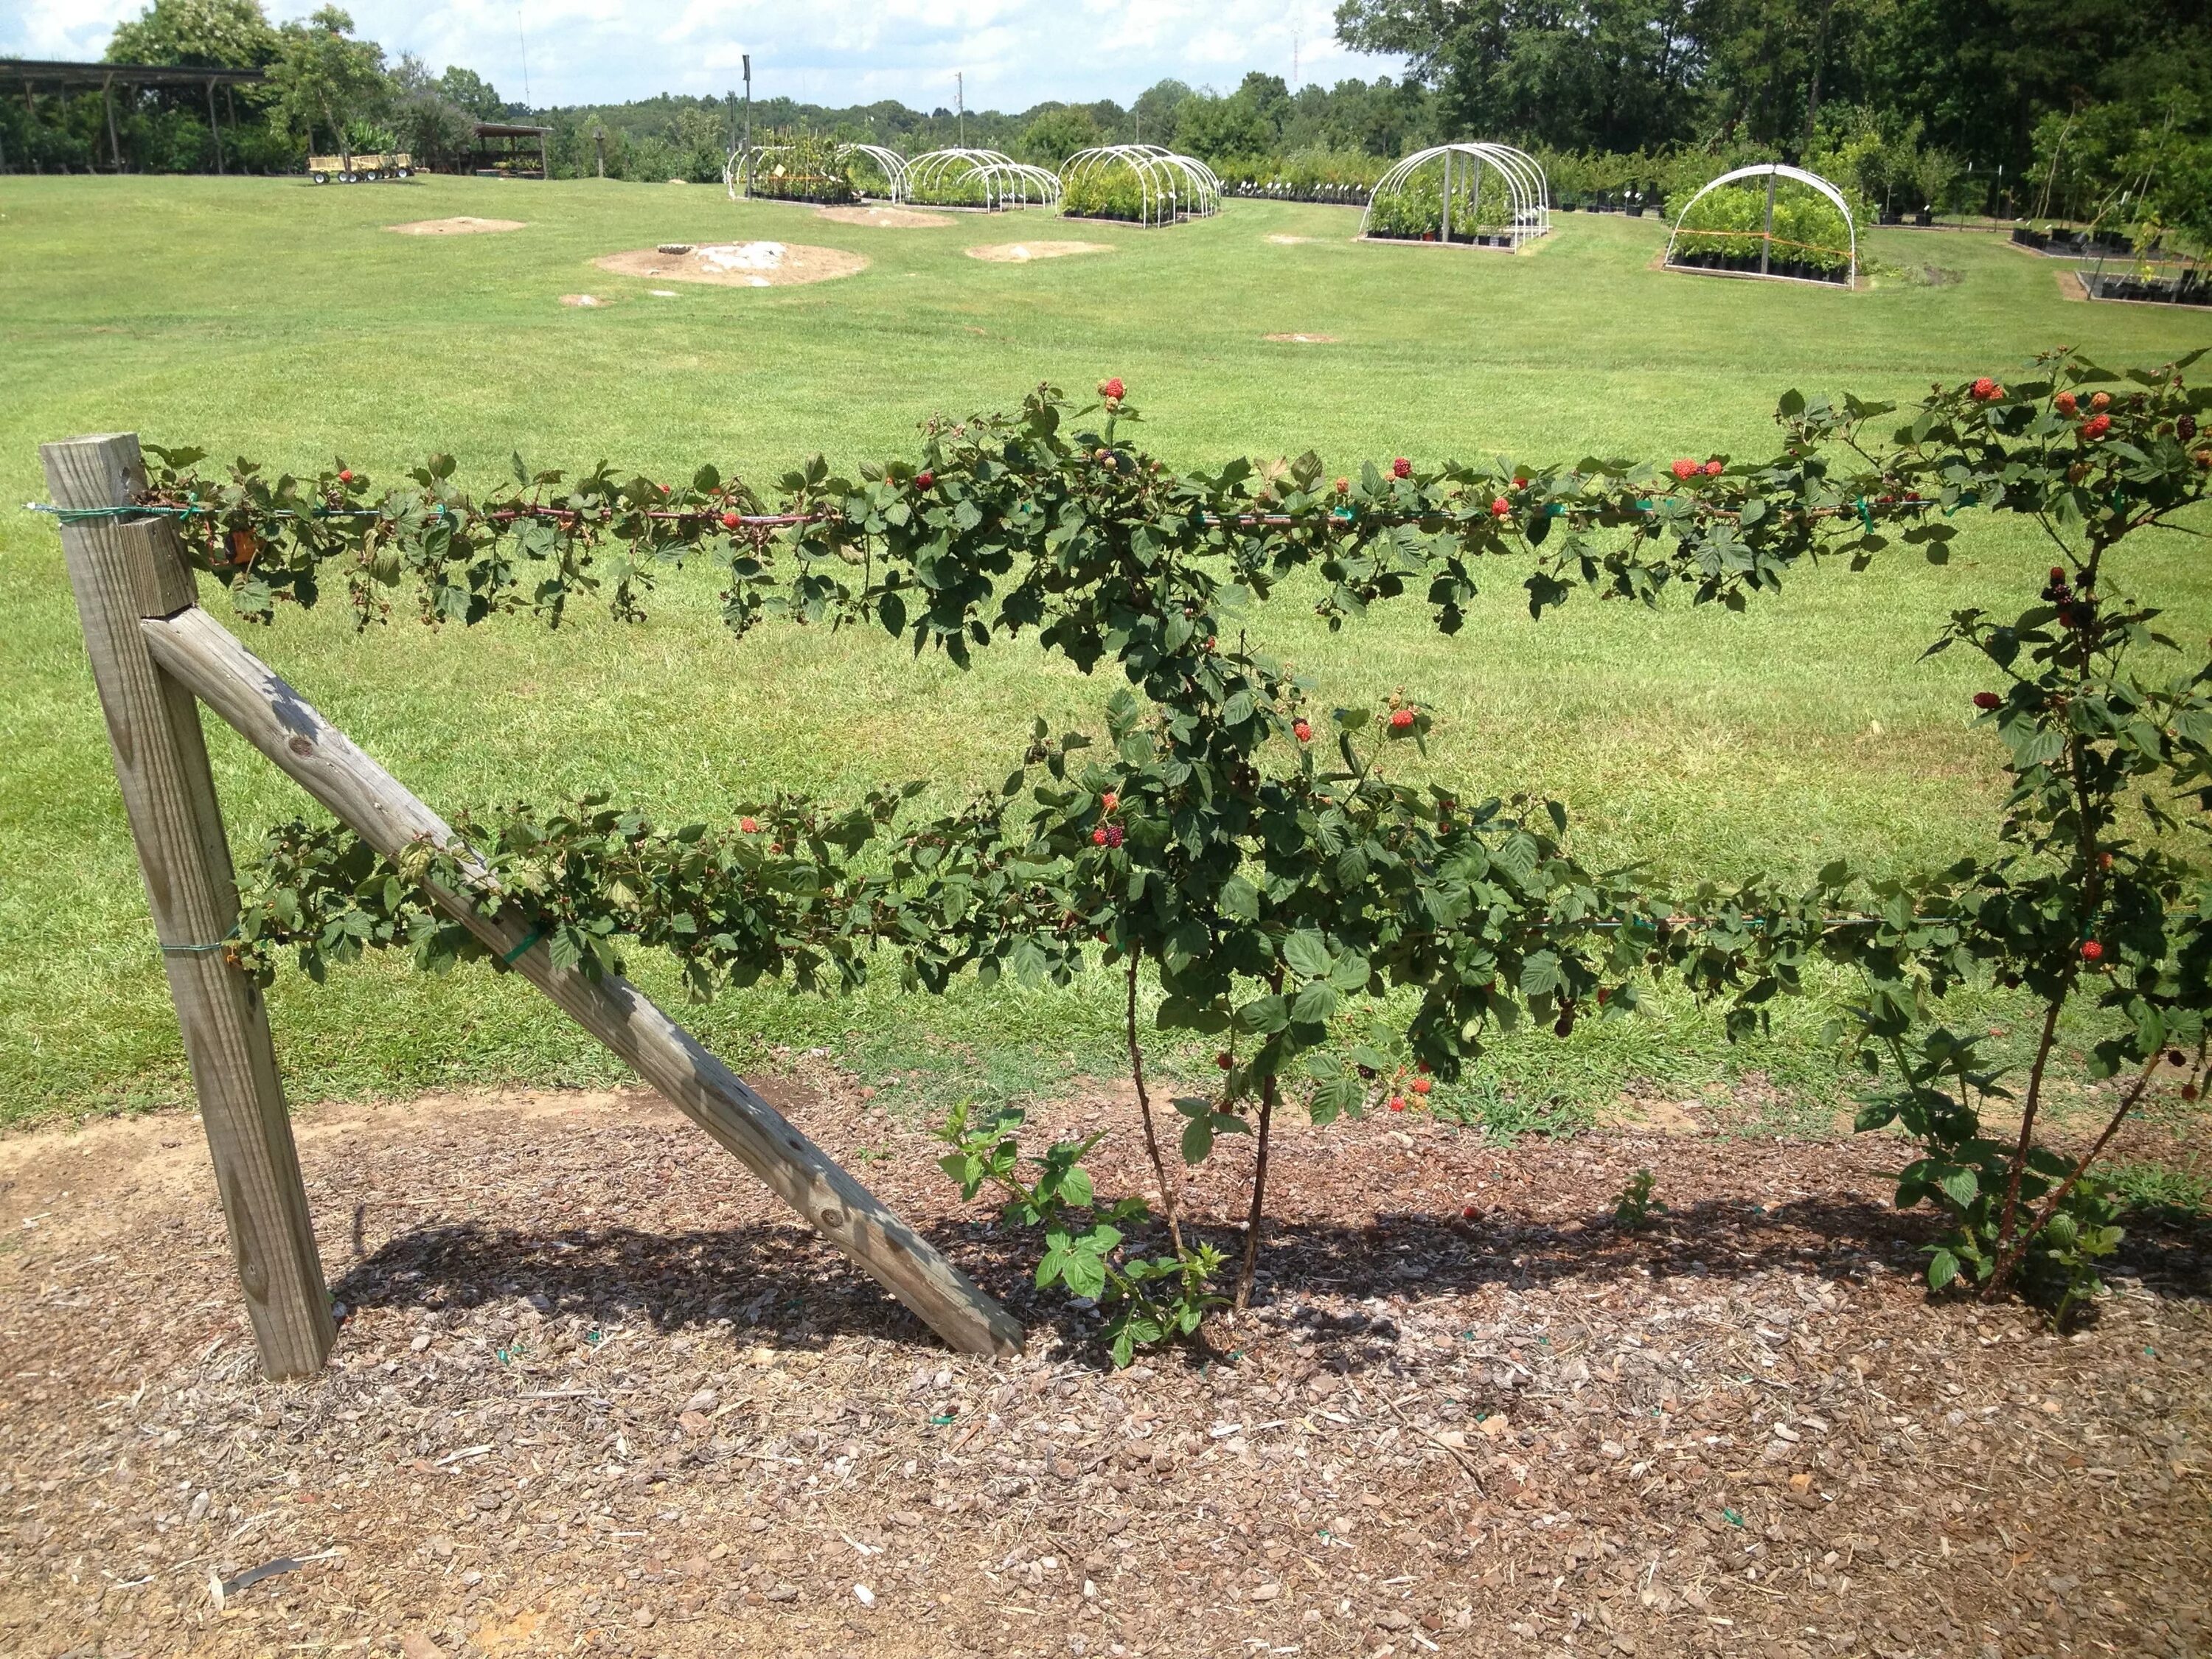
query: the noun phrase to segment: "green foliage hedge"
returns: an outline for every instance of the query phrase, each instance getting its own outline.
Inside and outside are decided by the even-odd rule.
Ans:
[[[1432,238],[1443,227],[1442,167],[1433,166],[1421,169],[1401,186],[1373,197],[1367,222],[1369,235],[1417,240]],[[1474,240],[1477,235],[1501,234],[1510,228],[1512,222],[1512,200],[1496,168],[1484,167],[1478,198],[1471,198],[1466,188],[1465,158],[1455,158],[1452,233],[1454,239]]]
[[[1684,216],[1680,204],[1690,192],[1668,203],[1668,218],[1681,217],[1675,258],[1723,262],[1731,269],[1746,261],[1755,265],[1759,255],[1765,215],[1766,185],[1756,179],[1723,187],[1697,200]],[[1839,279],[1850,269],[1851,235],[1842,214],[1832,204],[1806,186],[1784,180],[1777,187],[1772,228],[1772,263],[1802,267],[1810,273]]]

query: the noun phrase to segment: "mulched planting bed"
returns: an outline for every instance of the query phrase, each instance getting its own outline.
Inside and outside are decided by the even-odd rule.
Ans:
[[[2152,1231],[2133,1240],[2087,1329],[2060,1339],[2021,1310],[1930,1303],[1916,1279],[1926,1220],[1886,1205],[1896,1144],[1598,1134],[1503,1147],[1401,1118],[1280,1133],[1260,1310],[1209,1328],[1210,1347],[1104,1372],[1080,1314],[1024,1289],[1032,1248],[956,1199],[924,1136],[817,1059],[798,1058],[778,1102],[1032,1325],[1027,1354],[1001,1364],[952,1357],[670,1109],[641,1094],[483,1097],[317,1110],[301,1121],[301,1153],[331,1285],[349,1311],[328,1373],[305,1386],[259,1381],[197,1125],[166,1117],[1,1142],[0,1652],[24,1656],[203,1653],[1042,1654],[2191,1655],[2204,1640],[2211,1340],[2203,1233]],[[1039,1110],[1033,1121],[1115,1127],[1095,1161],[1105,1191],[1136,1186],[1142,1154],[1127,1100],[1110,1090]],[[1237,1145],[1188,1190],[1197,1224],[1218,1239],[1249,1150]],[[1642,1166],[1669,1207],[1641,1235],[1610,1224],[1612,1195]],[[207,1585],[279,1558],[305,1562],[215,1604]]]

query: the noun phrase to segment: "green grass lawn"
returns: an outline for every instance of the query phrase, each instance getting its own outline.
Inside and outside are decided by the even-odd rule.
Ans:
[[[2212,318],[2063,299],[2052,265],[1980,234],[1875,232],[1874,258],[1954,273],[1942,286],[1887,277],[1858,295],[1660,273],[1656,221],[1569,215],[1535,253],[1354,245],[1350,210],[1236,202],[1218,219],[1163,231],[968,216],[944,230],[860,229],[700,187],[447,180],[319,190],[293,180],[0,179],[0,1123],[180,1099],[184,1070],[52,525],[12,506],[42,496],[39,441],[113,428],[305,469],[337,453],[375,472],[442,449],[489,479],[515,449],[535,465],[686,471],[706,459],[764,482],[811,450],[842,462],[905,448],[927,414],[1010,405],[1034,384],[1126,377],[1154,449],[1176,464],[1317,449],[1334,466],[1390,456],[1764,453],[1784,388],[1902,397],[2066,343],[2124,366],[2212,343]],[[1917,659],[1951,608],[2010,599],[2045,553],[2026,530],[1973,521],[1943,569],[1899,556],[1860,576],[1826,568],[1747,615],[1575,603],[1532,624],[1504,568],[1466,634],[1444,641],[1412,605],[1328,636],[1292,592],[1265,619],[1273,642],[1346,698],[1403,684],[1437,708],[1433,770],[1464,792],[1547,791],[1567,802],[1591,857],[1646,860],[1669,878],[1802,872],[1835,855],[1899,868],[1989,842],[1999,777],[1993,744],[1968,730],[1966,663]],[[780,786],[847,795],[873,781],[927,775],[946,799],[1000,776],[1031,714],[1093,724],[1110,689],[1020,647],[995,649],[969,675],[864,639],[774,626],[737,645],[715,623],[711,577],[668,580],[642,627],[583,617],[555,635],[526,621],[435,634],[407,622],[356,636],[341,611],[284,617],[251,643],[434,805],[556,797],[602,784],[668,817],[710,816]],[[436,981],[376,964],[314,986],[288,974],[273,996],[280,1051],[295,1099],[500,1081],[604,1079],[611,1066],[518,982],[471,970]],[[693,1013],[702,1036],[742,1066],[777,1042],[839,1049],[875,1074],[915,1069],[920,1093],[1046,1088],[1064,1073],[1113,1064],[1115,988],[1103,981],[1056,993],[962,990],[939,1004],[904,1000],[887,984],[847,1002],[748,993]],[[1507,1045],[1469,1097],[1502,1117],[1575,1109],[1638,1079],[1692,1091],[1757,1068],[1820,1098],[1838,1088],[1818,1003],[1787,1011],[1776,1039],[1729,1052],[1712,1017],[1667,999],[1643,1021]],[[654,244],[759,237],[854,249],[873,263],[855,278],[776,290],[654,284],[594,270],[592,256]],[[2199,638],[2212,623],[2197,543],[2179,536],[2128,553],[2125,580]],[[213,747],[233,840],[242,854],[303,799],[220,730]],[[1013,265],[965,258],[968,245],[1059,234],[1113,243],[1113,254]],[[392,236],[386,223],[456,214],[523,219],[521,232],[450,239]],[[1339,337],[1325,346],[1265,342],[1291,332]]]

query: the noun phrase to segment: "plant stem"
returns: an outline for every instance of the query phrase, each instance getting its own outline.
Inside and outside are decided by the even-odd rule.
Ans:
[[[1265,1187],[1269,1159],[1272,1117],[1277,1091],[1276,1079],[1272,1072],[1263,1076],[1255,1164],[1243,1257],[1236,1287],[1233,1305],[1239,1312],[1249,1307],[1255,1283],[1264,1208]]]
[[[2005,1284],[2034,1237],[2045,1228],[2100,1153],[2142,1096],[2163,1054],[2154,1050],[2095,1143],[2074,1170],[2045,1202],[2038,1214],[2008,1252],[2001,1256],[1990,1280],[1993,1291]]]
[[[1179,1224],[1178,1188],[1170,1182],[1159,1147],[1147,1091],[1136,1025],[1139,956],[1133,951],[1128,959],[1125,1025],[1131,1069],[1139,1109],[1148,1155],[1154,1170],[1175,1254],[1180,1261],[1186,1256]]]
[[[1996,1237],[2001,1253],[2009,1242],[2017,1212],[2020,1191],[2032,1143],[2032,1137],[2047,1062],[2054,1045],[2056,1027],[2066,988],[2063,986],[2060,994],[2049,1003],[2036,1055],[2032,1066],[2019,1135],[2008,1176],[2006,1196]]]

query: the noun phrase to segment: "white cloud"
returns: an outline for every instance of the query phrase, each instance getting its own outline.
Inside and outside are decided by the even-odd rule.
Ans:
[[[142,10],[143,0],[18,0],[15,8],[0,8],[0,55],[71,61],[100,58],[117,22]]]
[[[1130,100],[1146,87],[1166,76],[1227,90],[1249,69],[1292,76],[1294,46],[1300,79],[1325,82],[1395,71],[1395,62],[1352,55],[1330,38],[1331,6],[1267,0],[1218,0],[1209,5],[1168,0],[813,0],[805,6],[765,0],[353,0],[347,6],[362,34],[379,40],[392,56],[412,52],[437,69],[455,63],[477,70],[511,99],[528,94],[538,104],[628,100],[659,93],[718,94],[738,85],[740,54],[752,54],[756,95],[838,106],[893,98],[921,109],[952,104],[954,72],[964,71],[969,107],[1017,110],[1047,99]],[[116,21],[139,10],[145,0],[0,0],[0,55],[98,58]],[[278,21],[311,12],[319,0],[269,0]]]

